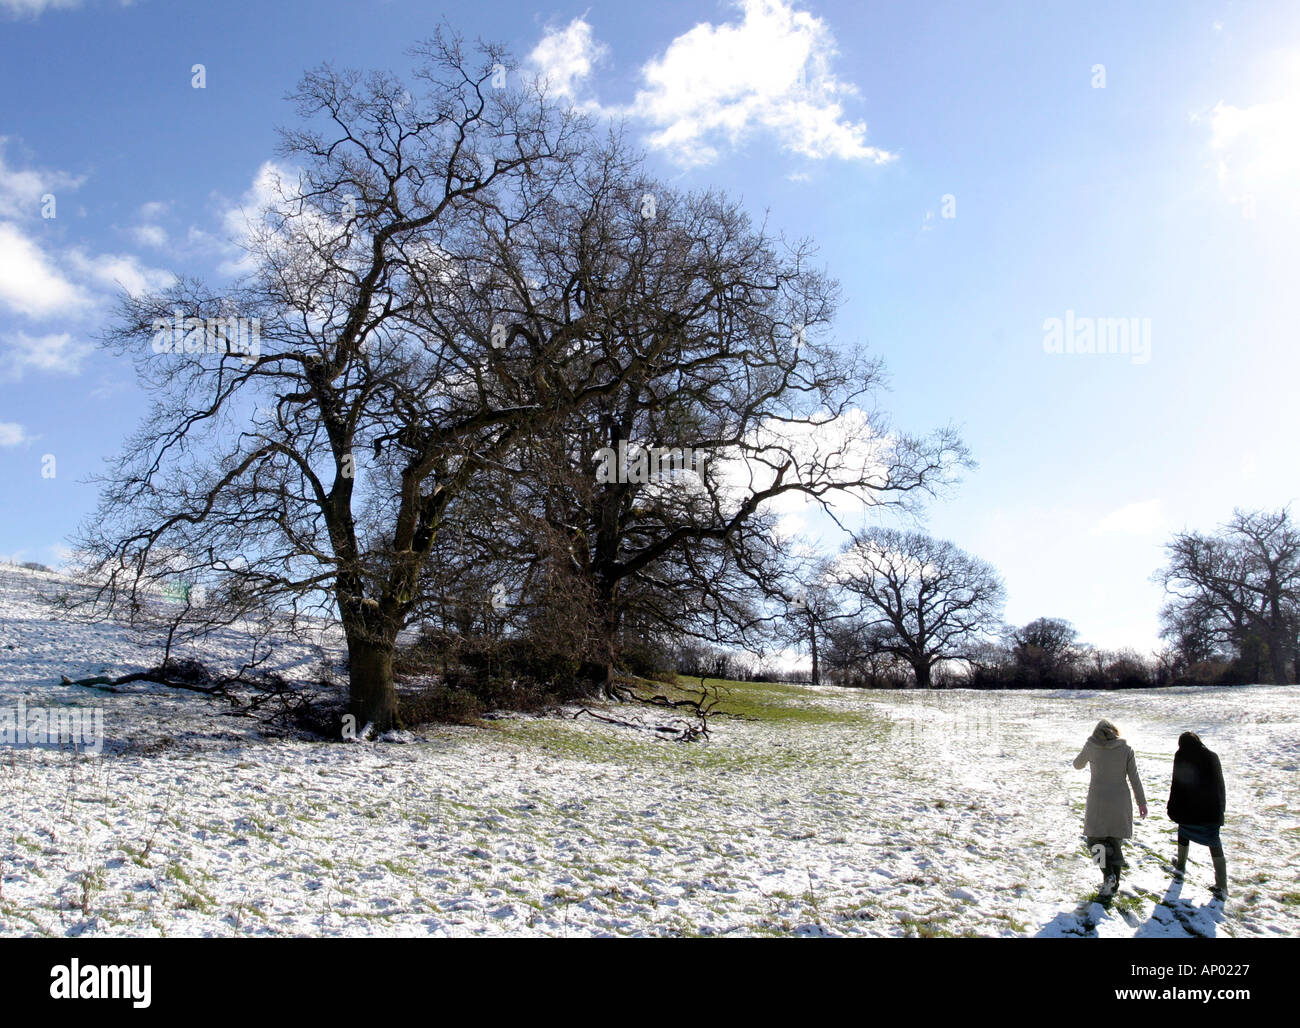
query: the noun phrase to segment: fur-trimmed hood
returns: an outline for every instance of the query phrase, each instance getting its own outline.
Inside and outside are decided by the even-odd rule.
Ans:
[[[1089,741],[1099,746],[1111,748],[1123,742],[1115,725],[1108,720],[1102,719],[1096,725]]]

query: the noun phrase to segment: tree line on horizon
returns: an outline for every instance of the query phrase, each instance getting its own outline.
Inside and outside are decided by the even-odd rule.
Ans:
[[[1022,626],[1005,625],[999,617],[1003,590],[994,568],[946,543],[918,533],[878,530],[852,540],[838,560],[822,562],[815,599],[792,613],[793,626],[784,636],[812,655],[811,671],[775,671],[761,661],[691,645],[680,649],[676,668],[683,674],[795,681],[873,688],[1135,688],[1171,685],[1293,684],[1300,680],[1300,536],[1286,507],[1276,511],[1238,511],[1214,533],[1179,532],[1165,545],[1166,563],[1156,574],[1168,597],[1160,612],[1162,648],[1146,655],[1131,647],[1109,650],[1086,643],[1068,620],[1044,616]]]

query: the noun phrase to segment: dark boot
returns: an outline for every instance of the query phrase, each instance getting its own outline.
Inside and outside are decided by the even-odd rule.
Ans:
[[[1227,897],[1227,884],[1226,861],[1223,851],[1219,849],[1210,851],[1215,872],[1215,881],[1213,892],[1216,898],[1224,901]]]
[[[1180,879],[1184,878],[1189,847],[1189,843],[1179,843],[1177,850],[1177,856],[1174,864],[1175,876]]]
[[[1118,884],[1124,870],[1128,865],[1124,855],[1122,840],[1118,839],[1113,840],[1112,862],[1111,871],[1114,877],[1116,888],[1118,892]]]
[[[1118,884],[1124,863],[1119,841],[1115,839],[1107,839],[1107,858],[1104,870],[1104,881],[1101,896],[1113,896],[1118,890]]]

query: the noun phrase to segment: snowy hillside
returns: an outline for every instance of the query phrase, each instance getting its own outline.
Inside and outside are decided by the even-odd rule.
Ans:
[[[864,693],[779,686],[738,687],[732,707],[756,718],[718,720],[711,741],[686,746],[588,720],[508,718],[481,729],[442,728],[407,743],[309,743],[262,738],[247,720],[223,717],[205,700],[142,685],[115,695],[59,685],[60,675],[121,674],[157,660],[119,629],[60,624],[38,602],[60,583],[52,576],[0,567],[0,707],[102,706],[106,744],[97,756],[51,747],[0,746],[0,933],[11,935],[270,935],[683,934],[1263,936],[1300,935],[1300,689],[1279,687],[1086,693]],[[1080,841],[1087,775],[1069,764],[1101,716],[1114,720],[1136,749],[1153,816],[1137,826],[1120,895],[1108,908],[1089,901],[1099,882]],[[1231,895],[1225,907],[1211,901],[1208,853],[1194,846],[1187,883],[1173,887],[1167,869],[1175,832],[1163,809],[1177,735],[1195,728],[1221,756],[1228,785],[1227,855]],[[318,656],[305,647],[288,647],[279,664],[304,675]],[[244,642],[232,632],[207,655],[235,660]]]

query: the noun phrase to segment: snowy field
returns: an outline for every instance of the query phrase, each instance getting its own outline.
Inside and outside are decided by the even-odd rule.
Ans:
[[[224,717],[207,701],[143,684],[113,695],[58,684],[61,675],[120,674],[156,663],[156,656],[119,629],[58,623],[38,601],[61,584],[55,577],[0,567],[0,707],[102,706],[106,743],[99,756],[41,747],[0,746],[0,934],[65,936],[328,935],[661,935],[1296,936],[1300,928],[1300,688],[1161,689],[1119,693],[868,693],[780,686],[737,686],[729,706],[748,718],[716,720],[710,741],[682,745],[584,719],[503,718],[480,728],[441,728],[399,743],[314,743],[261,737],[249,721]],[[1106,907],[1092,901],[1100,878],[1083,853],[1081,830],[1088,776],[1070,763],[1101,716],[1114,720],[1134,746],[1152,810],[1127,849],[1130,867],[1117,899]],[[1228,823],[1223,831],[1232,894],[1225,906],[1211,900],[1208,852],[1194,846],[1186,884],[1170,882],[1175,829],[1163,812],[1177,735],[1194,728],[1222,758],[1228,789]],[[281,666],[305,675],[317,656],[302,647],[282,653]],[[208,650],[211,659],[235,658],[243,641],[234,632]]]

